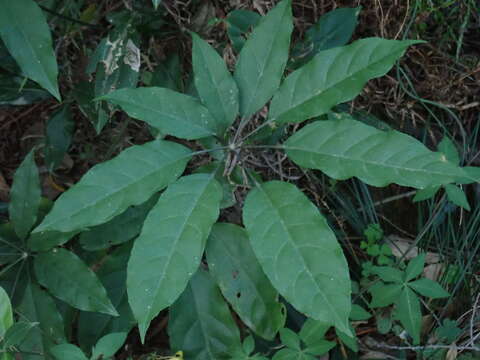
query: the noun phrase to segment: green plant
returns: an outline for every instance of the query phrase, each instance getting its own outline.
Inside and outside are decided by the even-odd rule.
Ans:
[[[378,282],[372,286],[369,290],[372,295],[372,301],[370,305],[372,308],[388,306],[395,303],[396,316],[413,339],[413,344],[418,344],[420,340],[421,321],[422,315],[419,298],[417,294],[434,299],[447,297],[450,295],[436,282],[426,278],[415,280],[422,272],[424,268],[425,259],[425,255],[423,254],[411,260],[404,271],[388,266],[374,267],[370,270],[379,277],[383,282]]]
[[[306,64],[285,76],[293,26],[290,0],[283,0],[260,21],[241,47],[233,76],[215,49],[197,35],[192,33],[194,83],[198,98],[163,87],[135,87],[138,79],[136,44],[129,25],[120,25],[99,45],[91,63],[91,70],[97,68],[94,92],[96,106],[87,101],[82,111],[95,114],[93,125],[99,133],[108,120],[108,114],[121,108],[131,117],[145,122],[155,129],[156,139],[141,145],[132,145],[114,158],[93,167],[82,179],[59,197],[50,211],[42,212],[38,175],[32,151],[16,172],[9,211],[11,223],[5,227],[4,244],[21,254],[10,263],[7,281],[14,290],[20,273],[25,288],[17,309],[29,319],[38,319],[40,331],[23,344],[25,351],[38,348],[46,357],[86,359],[94,343],[91,359],[112,356],[121,344],[102,349],[107,338],[126,333],[137,323],[142,342],[153,319],[163,310],[169,308],[168,330],[172,349],[184,351],[187,359],[224,358],[240,347],[240,334],[228,304],[256,336],[272,341],[279,331],[286,347],[275,354],[273,359],[283,359],[301,352],[306,360],[326,351],[333,345],[322,337],[332,325],[341,340],[355,350],[355,337],[350,321],[353,315],[364,316],[356,303],[352,312],[349,268],[339,243],[320,210],[296,185],[281,180],[264,181],[248,162],[248,155],[271,149],[284,151],[290,160],[304,170],[319,170],[337,181],[355,177],[372,186],[387,186],[391,183],[421,189],[479,181],[477,168],[461,167],[439,152],[432,152],[416,139],[396,131],[381,131],[332,108],[357,96],[367,81],[385,74],[410,46],[421,42],[413,40],[400,41],[372,38],[359,40],[345,46],[352,33],[344,35],[339,43],[311,45]],[[376,274],[393,285],[379,284],[373,291],[373,306],[391,305],[378,300],[391,288],[401,295],[396,308],[408,312],[398,315],[402,324],[418,343],[418,317],[421,313],[413,289],[424,295],[441,297],[438,288],[421,280],[412,281],[423,268],[423,259],[411,261],[404,274],[391,267],[375,267]],[[298,336],[284,327],[287,313],[279,296],[305,316],[322,328],[321,338],[310,344],[301,331]],[[19,65],[35,72],[26,74],[60,99],[53,66],[36,69],[9,45]],[[78,310],[79,348],[68,343],[63,321]],[[242,225],[223,222],[222,209],[235,203],[243,205]],[[52,61],[51,40],[43,40],[48,52],[39,51],[40,64]],[[211,164],[185,170],[194,156],[204,156]],[[288,132],[275,130],[309,121],[291,136]],[[249,339],[243,348],[248,359],[253,350]],[[262,110],[271,99],[267,118],[263,119]],[[355,25],[358,9],[348,11]],[[97,274],[89,266],[101,263]],[[7,45],[10,33],[1,33]],[[2,6],[14,7],[11,2],[1,1]],[[49,68],[46,78],[36,76]],[[32,7],[32,2],[22,0],[23,5]],[[410,302],[418,305],[413,309],[405,304]],[[0,16],[0,24],[10,20]],[[51,159],[52,169],[59,162]],[[310,42],[317,41],[312,31]]]

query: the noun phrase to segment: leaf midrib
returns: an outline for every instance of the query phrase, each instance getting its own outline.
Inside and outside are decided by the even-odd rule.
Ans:
[[[339,322],[339,324],[343,324],[343,320],[339,316],[337,312],[330,302],[321,288],[315,279],[315,278],[309,269],[306,263],[304,258],[298,250],[296,244],[293,240],[292,235],[283,218],[280,213],[274,205],[273,200],[269,196],[268,192],[264,190],[262,186],[258,187],[263,193],[268,202],[273,210],[277,215],[281,225],[288,236],[290,243],[294,245],[293,247],[295,251],[304,264],[304,268],[310,277],[317,288],[322,297],[324,298],[330,309]]]

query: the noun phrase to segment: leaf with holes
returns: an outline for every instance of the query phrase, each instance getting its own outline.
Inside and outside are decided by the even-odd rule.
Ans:
[[[74,186],[60,196],[56,201],[52,210],[34,231],[36,233],[55,231],[66,232],[81,230],[104,223],[126,210],[129,206],[144,203],[154,193],[162,189],[177,178],[184,170],[189,158],[190,151],[183,146],[172,142],[159,140],[140,145],[132,146],[113,159],[95,166]],[[50,247],[57,245],[53,243]]]
[[[47,90],[60,101],[60,95],[57,81],[58,69],[54,51],[52,45],[50,30],[43,13],[34,0],[0,0],[0,36],[11,54],[27,77],[33,80]]]
[[[272,181],[263,184],[250,192],[246,199],[243,214],[244,223],[249,234],[251,245],[263,269],[273,285],[285,299],[291,303],[295,308],[309,317],[330,323],[345,332],[350,333],[348,321],[351,305],[350,299],[351,287],[347,263],[340,246],[323,216],[304,194],[293,185],[278,181]]]
[[[168,332],[172,349],[183,349],[186,359],[195,360],[222,359],[228,359],[229,350],[240,347],[240,336],[238,328],[231,315],[229,308],[212,278],[205,270],[199,269],[191,279],[186,289],[176,302],[171,307],[169,313]]]
[[[240,112],[243,117],[249,117],[261,108],[271,97],[278,88],[287,62],[291,34],[293,27],[292,23],[291,0],[283,0],[264,17],[260,21],[251,34],[241,50],[236,66],[234,76],[240,92]]]
[[[285,321],[284,306],[278,302],[278,294],[264,273],[250,246],[246,231],[239,226],[233,224],[219,223],[213,226],[207,245],[206,253],[210,271],[217,282],[224,296],[245,324],[261,337],[272,340]]]
[[[306,126],[292,136],[286,141],[284,146],[290,159],[302,167],[321,170],[331,177],[338,180],[344,180],[355,176],[367,184],[375,186],[385,186],[391,183],[422,189],[431,186],[447,184],[465,176],[463,169],[448,161],[442,153],[431,152],[422,143],[407,135],[396,131],[382,131],[357,121],[347,115],[343,115],[339,120],[317,121]]]
[[[139,324],[140,334],[143,342],[151,320],[162,310],[172,304],[184,290],[190,278],[198,268],[211,227],[218,218],[220,203],[223,194],[221,187],[215,179],[213,174],[197,174],[183,177],[168,187],[146,219],[141,233],[135,242],[128,265],[127,276],[127,287],[129,302],[135,317]]]
[[[285,80],[272,100],[269,116],[269,121],[274,121],[279,124],[290,122],[298,122],[327,113],[333,106],[351,100],[359,94],[368,80],[382,76],[388,72],[398,58],[402,56],[408,46],[421,42],[419,41],[405,41],[387,40],[379,38],[370,38],[357,41],[350,45],[331,49],[319,52],[313,59],[304,66],[290,74]]]

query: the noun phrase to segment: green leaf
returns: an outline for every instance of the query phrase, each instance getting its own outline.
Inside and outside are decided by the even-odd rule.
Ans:
[[[112,333],[105,336],[101,338],[95,346],[92,353],[91,360],[101,359],[105,359],[113,356],[121,347],[124,343],[128,334],[124,332],[119,333]]]
[[[41,198],[41,192],[39,176],[35,161],[34,154],[35,150],[33,148],[25,158],[15,173],[10,194],[11,201],[9,207],[9,211],[10,219],[14,227],[16,233],[21,240],[25,239],[36,221],[37,217],[37,213]]]
[[[468,211],[472,210],[471,209],[466,196],[463,190],[459,187],[452,184],[446,184],[444,187],[449,201],[450,201],[456,205],[461,207]]]
[[[241,50],[236,66],[234,76],[240,92],[240,112],[243,117],[247,118],[264,106],[278,88],[287,62],[291,34],[293,27],[292,21],[291,0],[283,0],[264,17],[260,21],[251,34]]]
[[[366,183],[375,186],[385,186],[392,183],[421,189],[430,186],[447,184],[455,181],[465,175],[463,169],[447,161],[443,154],[429,151],[423,144],[408,135],[395,131],[382,131],[354,120],[350,116],[346,115],[339,120],[317,121],[304,127],[288,139],[285,144],[288,156],[297,164],[306,168],[321,170],[331,177],[338,180],[344,180],[354,176]]]
[[[396,302],[396,316],[400,321],[403,326],[408,333],[413,339],[414,345],[418,344],[420,340],[421,321],[422,317],[419,300],[417,296],[411,289],[404,286]]]
[[[189,158],[190,151],[183,146],[172,142],[156,140],[142,145],[130,147],[111,160],[105,162],[95,166],[74,186],[60,196],[56,201],[52,210],[34,232],[60,231],[65,232],[80,230],[106,222],[125,211],[129,206],[143,203],[154,193],[162,189],[177,178],[184,170]],[[52,247],[59,244],[48,244]],[[31,250],[35,250],[34,245]]]
[[[5,45],[20,67],[25,75],[36,82],[48,91],[60,101],[61,100],[57,81],[58,70],[54,50],[53,52],[50,30],[43,13],[34,0],[0,0],[0,35]]]
[[[414,199],[413,197],[413,202],[417,202],[433,198],[436,194],[440,188],[441,187],[437,185],[435,186],[429,186],[423,189],[418,190],[416,193]]]
[[[152,0],[153,5],[155,9],[157,9],[162,0]]]
[[[265,273],[279,293],[299,311],[314,319],[325,321],[349,333],[348,320],[351,304],[350,300],[351,286],[347,263],[335,236],[322,215],[303,193],[293,185],[278,181],[272,181],[263,184],[249,193],[244,205],[243,218],[254,251]]]
[[[84,264],[81,259],[72,253],[62,248],[56,248],[51,251],[37,254],[34,263],[35,273],[40,284],[45,287],[56,297],[64,301],[75,308],[86,311],[96,311],[115,316],[119,315],[111,303],[104,288],[93,271]]]
[[[360,321],[367,320],[373,316],[362,307],[356,304],[352,304],[352,310],[349,318],[354,321]]]
[[[316,358],[301,351],[295,349],[285,348],[284,348],[275,353],[275,354],[272,359],[273,360],[316,360]]]
[[[210,272],[215,279],[221,290],[223,295],[245,324],[258,335],[269,340],[273,339],[280,328],[285,324],[285,310],[282,304],[278,302],[278,294],[264,273],[251,247],[245,229],[233,224],[217,223],[213,227],[207,243],[206,251]]]
[[[184,290],[189,280],[198,267],[203,253],[206,241],[212,226],[218,217],[220,203],[222,196],[222,189],[212,174],[195,174],[181,178],[176,182],[169,186],[149,214],[145,222],[141,233],[135,242],[128,265],[127,276],[127,284],[129,303],[139,324],[140,334],[143,342],[151,320],[162,310],[172,304]]]
[[[374,266],[371,268],[371,272],[379,276],[382,280],[386,282],[390,282],[403,283],[403,280],[404,276],[403,272],[395,268],[394,268],[387,266]]]
[[[240,52],[246,40],[245,37],[246,33],[248,33],[250,29],[257,25],[257,24],[261,18],[261,15],[255,12],[247,10],[242,9],[238,9],[230,12],[226,20],[227,26],[227,33],[234,49],[238,53]]]
[[[304,351],[310,354],[317,356],[323,355],[327,353],[337,345],[337,343],[335,342],[325,340],[321,340],[314,344],[313,344],[304,349]],[[312,359],[316,359],[318,358],[314,358]]]
[[[2,287],[0,287],[0,339],[4,337],[7,331],[13,324],[13,313],[11,303],[8,295]]]
[[[34,322],[18,321],[11,326],[7,331],[4,336],[3,345],[5,349],[7,349],[13,346],[17,347],[21,345],[29,333],[34,327],[38,325],[38,323]]]
[[[171,90],[177,91],[181,91],[183,87],[182,81],[182,77],[183,71],[178,53],[173,53],[166,58],[165,61],[159,63],[155,69],[152,76],[151,82],[148,86],[167,88]]]
[[[386,285],[382,283],[377,283],[368,290],[372,296],[372,300],[370,306],[371,308],[382,307],[388,306],[392,304],[397,300],[400,293],[402,289],[402,284],[398,283],[390,284]]]
[[[295,71],[286,78],[272,100],[268,121],[274,121],[278,124],[290,122],[300,122],[313,117],[325,114],[335,105],[351,100],[359,94],[368,80],[385,75],[390,69],[398,58],[402,56],[408,46],[421,42],[419,41],[405,41],[389,40],[378,38],[370,38],[357,41],[350,45],[331,49],[319,52],[312,60],[300,69]]]
[[[203,40],[196,34],[192,33],[193,44],[192,55],[192,63],[194,75],[195,85],[201,100],[216,120],[217,124],[218,134],[223,135],[229,126],[232,125],[238,114],[239,107],[238,96],[238,88],[223,59],[207,42]]]
[[[134,89],[123,89],[112,92],[100,98],[102,100],[106,100],[114,104],[118,105],[132,117],[146,122],[159,130],[163,133],[190,140],[211,136],[216,133],[216,122],[208,110],[198,100],[193,97],[176,92],[166,88],[152,87],[143,87]]]
[[[39,353],[45,354],[42,356],[26,354],[22,354],[22,360],[34,360],[53,359],[49,351],[54,345],[66,342],[65,330],[63,320],[60,313],[57,308],[53,298],[47,292],[43,290],[30,278],[27,283],[23,298],[17,310],[21,318],[26,321],[40,324],[32,329],[31,329],[27,338],[22,343],[21,349],[26,352]]]
[[[315,24],[306,31],[305,40],[294,48],[292,56],[295,68],[307,62],[320,51],[326,50],[332,48],[345,45],[349,42],[357,24],[357,20],[361,7],[355,8],[339,8],[326,13],[322,15],[316,24]]]
[[[461,164],[460,163],[460,156],[456,147],[456,146],[450,138],[446,136],[444,136],[438,146],[438,151],[442,153],[446,156],[447,160],[457,165]]]
[[[128,301],[126,285],[127,267],[128,260],[130,256],[131,244],[129,243],[118,247],[114,250],[102,261],[102,265],[97,272],[97,276],[102,283],[106,290],[109,298],[119,313],[119,317],[114,317],[105,314],[90,312],[80,312],[78,319],[78,326],[77,331],[78,341],[84,351],[89,352],[101,336],[111,333],[120,332],[129,332],[136,323],[129,305]]]
[[[186,289],[176,302],[170,307],[168,329],[171,348],[176,349],[182,349],[186,359],[193,360],[221,359],[228,358],[229,349],[241,346],[239,331],[232,317],[229,309],[214,281],[206,271],[198,269],[197,273],[192,277]]]
[[[103,224],[95,226],[88,231],[81,233],[79,240],[84,250],[95,251],[106,249],[112,246],[121,244],[126,242],[137,236],[140,232],[147,214],[152,208],[158,200],[158,196],[156,193],[146,202],[137,206],[130,207],[125,211],[111,220]]]
[[[449,293],[446,291],[436,282],[426,278],[424,278],[408,283],[408,286],[417,292],[422,295],[434,299],[449,297]]]
[[[425,254],[421,254],[409,261],[408,265],[404,273],[404,281],[407,282],[417,277],[423,272],[425,261]]]
[[[436,330],[436,334],[439,339],[442,340],[446,340],[449,344],[454,342],[463,332],[461,328],[458,327],[456,321],[448,319],[444,319],[442,325]]]
[[[71,142],[73,134],[74,126],[71,110],[69,105],[64,105],[61,109],[54,114],[48,121],[46,125],[46,135],[44,152],[46,165],[50,172],[56,169],[62,162]]]
[[[358,352],[358,347],[357,340],[354,329],[350,326],[350,334],[346,334],[343,332],[336,329],[336,333],[340,340],[349,348],[354,352]]]
[[[324,340],[325,335],[328,330],[331,326],[331,324],[321,321],[311,319],[307,319],[300,330],[299,335],[302,341],[308,346],[313,345],[323,340]]]
[[[25,78],[5,73],[0,75],[0,105],[14,105],[18,106],[23,105],[28,105],[42,101],[51,98],[51,94],[41,88],[36,84],[31,81],[24,82]],[[2,57],[3,65],[6,60]]]
[[[76,346],[71,344],[61,344],[53,347],[51,350],[52,353],[57,360],[88,360],[88,359],[82,351],[83,350],[80,349]]]
[[[300,350],[301,350],[300,339],[295,332],[287,328],[283,328],[281,329],[280,330],[280,338],[282,343],[286,346],[293,349]]]

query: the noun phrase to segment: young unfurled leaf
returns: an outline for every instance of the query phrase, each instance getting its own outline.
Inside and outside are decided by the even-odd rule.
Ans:
[[[35,258],[34,265],[36,277],[41,285],[45,287],[56,297],[78,309],[86,311],[96,311],[114,316],[118,316],[118,314],[108,297],[105,289],[93,271],[84,264],[81,259],[72,253],[62,248],[57,248],[45,253],[39,253]]]
[[[0,0],[0,35],[5,45],[22,70],[25,75],[36,82],[48,91],[60,101],[60,95],[57,81],[58,69],[54,51],[52,45],[50,30],[43,13],[34,0]]]
[[[295,71],[286,78],[272,100],[269,116],[269,121],[274,121],[278,124],[290,122],[298,122],[327,113],[333,106],[350,100],[359,94],[368,80],[381,76],[387,73],[398,58],[402,56],[408,46],[419,43],[419,41],[405,41],[389,40],[378,38],[370,38],[357,41],[350,45],[331,49],[319,52],[311,61],[301,68]]]
[[[446,184],[444,187],[449,201],[450,201],[456,205],[461,207],[468,211],[472,210],[471,209],[466,196],[463,190],[457,186],[456,186],[452,184]]]
[[[240,347],[240,337],[238,328],[233,319],[229,309],[214,281],[204,269],[198,269],[197,273],[192,277],[186,289],[175,303],[170,307],[168,329],[171,349],[183,349],[186,359],[194,360],[215,359],[229,359],[228,354],[231,349]]]
[[[192,62],[196,89],[202,101],[216,120],[217,124],[218,134],[223,135],[228,127],[233,123],[238,114],[239,107],[238,92],[238,88],[224,61],[215,50],[205,41],[195,34],[192,34],[193,43]]]
[[[25,239],[36,221],[37,217],[37,213],[41,199],[41,194],[40,181],[34,155],[33,149],[25,158],[15,173],[12,187],[10,193],[11,201],[9,207],[9,211],[10,219],[13,224],[16,233],[20,239]]]
[[[254,251],[265,273],[279,293],[297,309],[313,319],[325,321],[349,333],[348,318],[351,305],[351,284],[346,261],[339,244],[323,216],[304,194],[293,185],[278,181],[273,181],[262,184],[250,192],[245,202],[243,218]]]
[[[36,233],[56,231],[67,232],[84,229],[106,222],[125,211],[129,206],[140,204],[144,202],[154,193],[162,189],[177,178],[183,172],[188,161],[190,152],[186,147],[172,142],[159,140],[140,145],[132,146],[113,159],[95,166],[74,186],[60,196],[56,201],[52,210],[34,231]],[[51,248],[57,244],[50,244]]]
[[[463,169],[448,161],[443,154],[429,151],[422,143],[407,135],[396,131],[382,131],[357,121],[345,114],[341,119],[315,122],[306,126],[289,138],[285,143],[285,148],[289,157],[297,164],[306,168],[321,170],[334,179],[344,180],[354,176],[366,183],[375,186],[385,186],[391,183],[422,189],[431,186],[447,184],[458,180],[465,176]]]
[[[123,89],[112,92],[100,98],[102,100],[106,100],[114,104],[118,105],[132,117],[146,122],[159,130],[163,133],[190,140],[211,136],[216,134],[216,121],[207,109],[198,100],[193,97],[176,92],[166,88],[150,87],[143,87],[134,89]]]
[[[207,238],[214,223],[218,219],[220,203],[222,196],[222,189],[212,174],[196,174],[184,177],[168,187],[146,219],[141,233],[135,242],[128,265],[127,276],[127,285],[129,302],[135,317],[139,324],[140,334],[143,342],[151,320],[162,310],[173,303],[184,290],[189,280],[198,267],[202,256]]]
[[[210,271],[217,282],[224,296],[245,324],[260,336],[272,340],[280,328],[285,324],[285,310],[282,304],[278,302],[278,294],[264,273],[251,248],[246,231],[242,228],[233,224],[219,223],[214,225],[208,240],[206,252]]]
[[[293,28],[291,6],[291,0],[283,0],[263,18],[255,28],[242,48],[236,66],[234,76],[240,92],[240,112],[243,117],[247,118],[264,106],[278,88],[287,62],[291,33]]]

